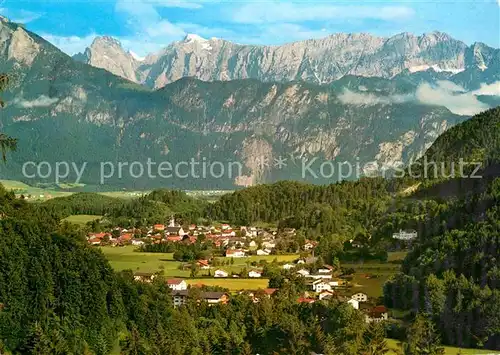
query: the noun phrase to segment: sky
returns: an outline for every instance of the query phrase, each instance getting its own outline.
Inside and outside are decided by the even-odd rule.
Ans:
[[[28,29],[40,35],[70,55],[81,52],[90,45],[95,37],[105,35],[117,38],[125,48],[141,56],[159,51],[173,41],[180,40],[190,33],[207,38],[216,37],[244,44],[280,44],[312,38],[321,38],[339,32],[357,33],[364,32],[382,36],[389,36],[404,32],[410,32],[418,35],[435,31],[445,32],[466,43],[482,42],[494,47],[500,48],[500,0],[446,0],[358,1],[322,0],[312,1],[232,0],[17,0],[0,0],[0,13],[13,21],[25,24]]]

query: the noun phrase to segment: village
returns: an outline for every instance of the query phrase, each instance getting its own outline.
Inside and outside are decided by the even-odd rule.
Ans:
[[[184,264],[185,268],[202,272],[205,279],[240,279],[249,281],[242,289],[229,291],[207,291],[204,283],[189,284],[190,279],[163,277],[172,293],[172,300],[175,307],[179,307],[185,303],[192,289],[201,289],[197,296],[211,305],[227,303],[232,295],[242,294],[257,302],[264,297],[272,297],[279,288],[266,288],[253,289],[251,280],[268,278],[265,260],[257,261],[259,257],[268,258],[274,256],[273,265],[286,275],[291,275],[301,281],[307,288],[297,299],[298,303],[326,302],[332,300],[343,302],[364,313],[366,322],[379,322],[389,319],[389,311],[383,306],[379,305],[380,300],[355,289],[348,275],[344,275],[338,265],[317,264],[321,261],[313,255],[317,245],[315,241],[305,240],[297,254],[287,256],[286,261],[278,257],[276,248],[279,241],[277,230],[272,228],[260,228],[252,226],[233,227],[228,224],[205,226],[180,226],[173,217],[168,224],[156,224],[144,230],[115,228],[109,232],[89,233],[87,240],[89,244],[108,248],[133,247],[141,248],[147,245],[189,245],[210,243],[219,255],[215,255]],[[163,272],[146,272],[134,271],[134,281],[151,283]],[[287,236],[293,238],[297,232],[289,227],[282,232]],[[242,262],[246,265],[237,271],[231,265]]]

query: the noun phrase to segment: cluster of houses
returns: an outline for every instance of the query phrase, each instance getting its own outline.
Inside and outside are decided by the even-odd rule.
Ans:
[[[228,247],[228,257],[244,257],[248,255],[250,251],[258,255],[271,255],[276,245],[276,232],[244,226],[232,228],[229,224],[223,224],[219,226],[199,226],[195,225],[183,226],[176,223],[173,217],[168,225],[158,224],[149,227],[147,231],[136,229],[115,228],[113,232],[94,233],[90,233],[87,238],[88,242],[93,245],[109,245],[114,246],[131,244],[139,246],[148,243],[156,244],[168,242],[172,242],[195,243],[202,234],[205,240],[213,242],[216,247]],[[314,244],[309,243],[303,248],[308,250],[314,247]],[[259,243],[255,240],[259,237]]]
[[[188,285],[185,280],[181,279],[167,279],[166,282],[168,286],[172,291],[172,298],[174,306],[178,307],[186,303],[189,293],[188,289]],[[222,292],[200,292],[200,299],[206,302],[211,305],[218,304],[226,304],[229,299],[229,294]],[[138,272],[134,274],[134,280],[136,281],[150,283],[155,279],[156,275],[157,274],[151,273]]]
[[[311,303],[335,299],[341,302],[347,303],[355,309],[363,311],[366,322],[380,322],[388,319],[388,311],[384,306],[376,305],[373,300],[369,298],[367,294],[360,292],[352,293],[352,289],[350,284],[345,279],[340,277],[339,271],[329,265],[325,265],[319,268],[312,268],[311,265],[318,260],[312,256],[307,258],[301,258],[292,263],[287,263],[281,266],[282,269],[290,271],[300,277],[303,277],[308,288],[306,292],[298,299],[298,303]],[[188,286],[185,280],[179,279],[170,279],[166,281],[168,285],[172,290],[172,294],[174,306],[179,306],[185,303],[188,297]],[[199,297],[210,304],[226,304],[230,296],[226,293],[222,292],[201,292]],[[270,298],[278,289],[267,289],[256,291],[241,291],[240,294],[245,294],[252,298],[253,302],[259,302],[262,293]],[[153,281],[156,275],[151,273],[135,273],[133,278],[137,281],[149,282]],[[227,272],[221,269],[216,269],[212,277],[218,278],[239,277],[240,275],[231,275]],[[259,278],[263,276],[262,270],[250,270],[245,277],[254,278]],[[206,267],[210,267],[207,262]],[[312,269],[316,272],[310,272]]]
[[[347,292],[339,292],[329,289],[317,290],[313,296],[310,292],[306,292],[302,297],[298,298],[297,302],[302,303],[312,303],[334,299],[348,304],[355,309],[363,311],[366,323],[384,321],[389,319],[389,313],[386,307],[382,306],[375,306],[370,302],[370,298],[364,293],[360,292],[351,295]],[[166,279],[167,286],[172,290],[172,299],[174,307],[178,307],[186,303],[189,296],[189,288],[187,282],[182,279]],[[230,300],[230,295],[225,292],[213,292],[201,291],[198,295],[199,299],[206,302],[210,305],[221,304],[225,304]],[[247,290],[238,292],[249,297],[256,303],[260,301],[261,297],[271,297],[279,290],[275,288],[267,288],[262,290],[252,291]],[[151,283],[155,278],[157,274],[149,273],[142,273],[138,272],[133,275],[135,281]]]
[[[156,224],[147,229],[147,231],[129,230],[118,228],[111,233],[91,233],[88,237],[88,242],[93,245],[142,245],[146,243],[163,243],[167,242],[176,243],[195,243],[201,235],[204,240],[213,242],[215,246],[225,249],[224,256],[232,259],[243,258],[253,255],[265,256],[273,254],[277,243],[277,232],[272,230],[253,227],[244,227],[234,228],[227,224],[223,224],[219,226],[179,226],[172,217],[168,225]],[[388,319],[388,311],[384,307],[373,304],[366,294],[360,293],[350,294],[350,286],[346,280],[342,278],[337,269],[329,265],[324,265],[320,267],[311,267],[317,263],[317,258],[312,256],[281,265],[282,270],[287,270],[303,278],[308,289],[297,301],[301,303],[312,303],[334,299],[349,304],[354,308],[363,311],[367,322],[376,322]],[[212,270],[208,273],[215,278],[241,277],[256,278],[261,278],[265,276],[262,270],[252,268],[243,275],[228,272],[222,267],[212,266],[210,260],[198,260],[196,263],[201,270]],[[187,282],[181,279],[171,279],[166,281],[172,292],[173,305],[177,307],[188,301],[189,289]],[[224,292],[212,292],[200,291],[197,297],[211,305],[227,303],[231,296]],[[258,303],[261,296],[271,297],[278,289],[267,289],[256,291],[241,291]],[[158,275],[151,273],[142,273],[138,272],[134,274],[134,279],[139,282],[152,282]],[[314,249],[318,244],[314,241],[306,240],[302,250],[311,251],[314,256]],[[295,230],[287,229],[281,232],[291,236],[295,236]]]

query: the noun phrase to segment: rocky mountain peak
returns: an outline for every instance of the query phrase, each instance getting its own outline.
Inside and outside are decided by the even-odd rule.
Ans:
[[[133,53],[125,50],[119,40],[109,36],[99,36],[94,39],[90,47],[86,49],[84,54],[78,54],[74,56],[74,59],[84,62],[93,66],[105,69],[114,74],[135,82],[139,82],[136,71],[141,61],[141,58]]]
[[[95,57],[100,57],[86,61],[89,64],[100,67],[141,84],[157,89],[186,76],[195,77],[204,81],[225,81],[250,78],[268,82],[278,82],[300,80],[318,84],[329,84],[348,75],[368,77],[379,77],[389,79],[408,70],[410,73],[423,72],[431,69],[435,72],[457,74],[469,68],[478,68],[482,70],[494,64],[496,50],[486,46],[473,48],[443,32],[435,31],[418,36],[407,32],[388,38],[379,37],[366,33],[336,33],[320,39],[313,39],[280,45],[267,46],[263,45],[244,45],[217,39],[207,39],[195,34],[187,34],[183,40],[173,43],[159,52],[147,56],[145,60],[140,62],[120,47],[119,42],[108,39],[99,39],[104,43],[91,46]],[[101,47],[107,48],[113,53],[110,57]],[[104,60],[103,55],[113,58],[113,60]]]
[[[113,37],[109,36],[97,36],[93,41],[90,47],[91,48],[98,48],[102,46],[106,46],[119,48],[123,50],[121,43],[119,40]]]
[[[183,42],[189,43],[194,42],[207,42],[208,40],[198,35],[194,34],[187,34],[184,39]]]

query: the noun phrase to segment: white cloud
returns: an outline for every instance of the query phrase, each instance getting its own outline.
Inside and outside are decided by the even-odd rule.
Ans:
[[[4,8],[0,8],[0,13],[7,17],[12,21],[18,23],[27,24],[41,17],[44,14],[25,10],[13,10]]]
[[[33,100],[16,99],[12,102],[18,107],[23,108],[35,108],[48,107],[56,103],[59,100],[56,98],[50,98],[44,95],[42,95],[37,98]]]
[[[191,9],[197,9],[202,8],[202,4],[199,2],[192,1],[174,0],[151,0],[152,3],[158,6],[165,7],[173,7]]]
[[[251,3],[232,10],[231,17],[234,22],[248,24],[273,23],[315,21],[327,21],[343,19],[345,20],[366,19],[372,19],[390,21],[399,21],[407,19],[414,15],[414,11],[412,8],[403,6],[385,6],[381,7],[371,6],[340,6],[316,3],[317,4],[303,3],[293,3],[275,2],[273,3],[266,3],[264,7],[262,3]]]
[[[494,83],[487,85],[489,84],[482,84],[480,88],[472,93],[476,94],[475,95],[496,96],[500,96],[500,81]]]
[[[447,81],[440,81],[434,86],[427,83],[424,83],[419,86],[416,93],[416,97],[419,102],[426,105],[441,106],[447,107],[452,112],[459,115],[474,115],[490,108],[490,106],[478,100],[473,92],[465,92],[465,89],[457,85]]]
[[[116,11],[125,15],[127,20],[127,24],[134,34],[129,36],[121,37],[119,39],[126,48],[133,51],[141,56],[145,56],[160,49],[165,47],[173,41],[178,40],[186,34],[184,30],[179,26],[160,16],[156,8],[159,7],[178,7],[199,8],[196,2],[156,0],[140,0],[136,1],[124,0],[118,0],[115,6]]]
[[[365,92],[356,92],[346,89],[337,97],[343,104],[350,105],[364,106],[385,105],[400,104],[408,102],[416,102],[425,105],[445,107],[454,114],[472,116],[490,108],[490,106],[478,100],[477,95],[491,95],[500,96],[500,81],[489,85],[483,84],[477,91],[468,92],[461,86],[449,81],[439,81],[434,85],[425,82],[419,86],[414,94],[381,96]]]
[[[144,30],[146,34],[150,37],[154,38],[158,37],[177,38],[184,35],[185,31],[180,27],[171,23],[167,20],[161,20],[148,27]]]
[[[42,37],[60,49],[64,52],[69,55],[73,55],[77,53],[82,52],[89,46],[97,35],[95,34],[90,34],[86,36],[82,37],[76,36],[60,36],[48,34],[41,34],[41,38]]]

